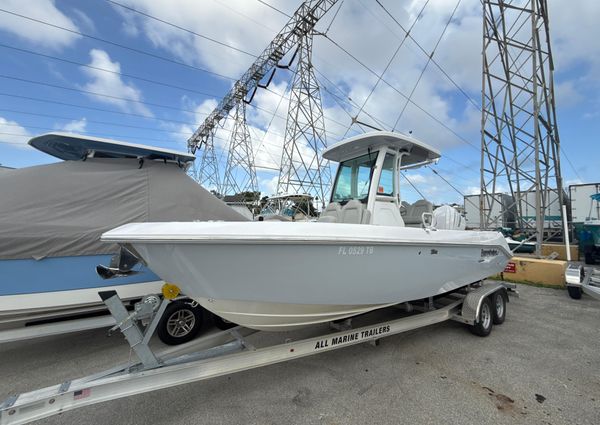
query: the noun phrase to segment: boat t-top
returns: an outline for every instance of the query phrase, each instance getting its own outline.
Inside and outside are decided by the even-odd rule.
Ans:
[[[316,219],[317,215],[316,211],[313,205],[313,197],[309,194],[280,194],[269,197],[258,215],[258,220],[299,221],[308,221],[312,219]]]
[[[122,226],[103,234],[102,241],[123,244],[142,258],[149,267],[163,279],[175,285],[205,308],[231,322],[259,330],[285,330],[344,318],[392,305],[452,292],[502,271],[511,257],[511,252],[503,236],[497,232],[455,230],[450,210],[422,212],[418,227],[406,227],[401,211],[400,170],[431,164],[441,157],[437,150],[411,137],[391,132],[372,132],[339,142],[323,152],[323,157],[339,164],[329,204],[317,222],[202,222],[133,223]]]

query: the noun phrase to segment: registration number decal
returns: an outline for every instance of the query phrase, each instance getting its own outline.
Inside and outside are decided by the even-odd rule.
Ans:
[[[355,256],[368,255],[372,255],[374,251],[374,246],[342,246],[338,248],[338,255],[347,256]]]

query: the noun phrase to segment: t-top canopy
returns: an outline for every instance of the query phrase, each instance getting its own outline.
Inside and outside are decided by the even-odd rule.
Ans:
[[[381,147],[386,147],[408,152],[403,158],[401,166],[409,166],[424,163],[431,162],[440,158],[441,154],[437,149],[431,147],[424,143],[409,136],[398,133],[383,131],[378,131],[359,135],[339,142],[326,149],[323,153],[324,158],[332,161],[339,162],[365,154],[370,150],[375,150]]]
[[[189,153],[143,145],[130,143],[114,140],[95,137],[64,133],[50,133],[32,138],[28,143],[33,147],[43,152],[60,159],[65,160],[80,160],[89,156],[100,158],[142,158],[154,160],[164,160],[185,163],[191,162],[195,160],[195,156]]]

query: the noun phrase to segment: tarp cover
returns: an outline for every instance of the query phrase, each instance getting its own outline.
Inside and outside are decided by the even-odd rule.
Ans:
[[[100,234],[128,222],[214,220],[243,221],[247,220],[190,178],[175,164],[147,160],[140,169],[137,159],[110,159],[90,158],[85,161],[69,161],[14,170],[0,174],[0,259],[36,258],[116,253],[119,249],[114,245],[99,242]]]

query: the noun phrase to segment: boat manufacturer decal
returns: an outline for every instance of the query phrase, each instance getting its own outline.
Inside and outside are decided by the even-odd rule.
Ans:
[[[373,338],[371,337],[382,335],[390,332],[390,325],[382,325],[384,326],[379,326],[369,329],[339,336],[334,336],[317,341],[314,349],[317,350],[325,348],[333,347],[356,342],[363,340]]]
[[[481,257],[484,258],[489,257],[493,257],[498,256],[498,250],[494,249],[481,249]]]
[[[347,256],[355,256],[368,255],[372,255],[374,251],[374,246],[340,246],[338,249],[338,255]]]

